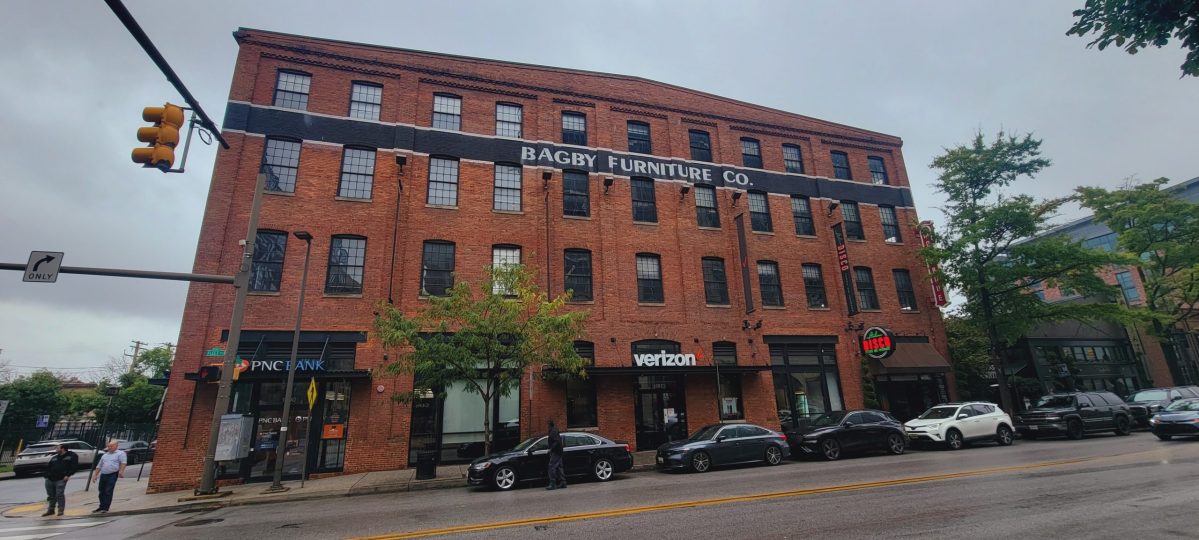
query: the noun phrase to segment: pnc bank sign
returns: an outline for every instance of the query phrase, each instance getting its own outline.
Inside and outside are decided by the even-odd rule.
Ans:
[[[573,168],[593,172],[608,173],[626,176],[643,176],[661,179],[681,180],[690,182],[714,184],[720,182],[726,184],[744,187],[752,185],[751,179],[746,173],[731,169],[726,169],[686,162],[677,162],[617,154],[607,151],[587,151],[560,149],[545,147],[522,146],[521,153],[522,164],[568,169]]]

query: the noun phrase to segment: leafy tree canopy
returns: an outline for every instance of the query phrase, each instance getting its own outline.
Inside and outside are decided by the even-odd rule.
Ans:
[[[139,354],[137,361],[137,370],[151,378],[160,378],[164,376],[166,371],[170,369],[173,361],[173,356],[169,347],[161,346],[144,351]]]
[[[4,429],[15,429],[34,428],[38,415],[49,415],[53,422],[69,409],[69,399],[61,393],[62,382],[59,377],[48,371],[39,371],[32,374],[19,377],[6,384],[0,385],[0,400],[6,400],[10,402],[2,422]]]
[[[1083,37],[1089,34],[1098,34],[1087,46],[1097,46],[1101,51],[1113,43],[1133,55],[1145,47],[1151,46],[1160,48],[1168,44],[1171,37],[1178,39],[1187,51],[1186,59],[1180,67],[1184,76],[1199,76],[1199,0],[1087,0],[1084,7],[1073,12],[1076,21],[1066,34]]]
[[[1093,187],[1078,188],[1076,192],[1082,205],[1094,212],[1095,218],[1117,233],[1119,249],[1144,270],[1145,305],[1158,322],[1155,328],[1159,333],[1181,321],[1199,313],[1199,205],[1181,198],[1174,192],[1164,188],[1169,180],[1161,178],[1153,181],[1116,190]]]

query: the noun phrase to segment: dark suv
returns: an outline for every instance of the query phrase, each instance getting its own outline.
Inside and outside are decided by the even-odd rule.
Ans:
[[[1081,439],[1087,432],[1113,431],[1118,435],[1129,435],[1131,428],[1131,420],[1129,408],[1119,397],[1109,392],[1076,392],[1047,395],[1041,398],[1036,407],[1016,416],[1016,429],[1024,438],[1033,439],[1043,436],[1065,435],[1069,439]]]
[[[1153,388],[1140,390],[1129,396],[1127,400],[1134,425],[1145,427],[1149,426],[1149,419],[1156,413],[1179,399],[1192,398],[1199,398],[1199,388],[1191,386],[1187,387]]]

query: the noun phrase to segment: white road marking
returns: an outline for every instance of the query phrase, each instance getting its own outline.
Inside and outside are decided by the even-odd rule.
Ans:
[[[100,521],[76,523],[50,525],[7,528],[0,529],[0,533],[53,529],[85,527],[100,525],[111,522],[110,519],[105,521]],[[11,537],[0,537],[6,540]]]

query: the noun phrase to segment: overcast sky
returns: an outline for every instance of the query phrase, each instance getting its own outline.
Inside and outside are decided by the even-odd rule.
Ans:
[[[376,44],[639,76],[902,137],[908,172],[922,217],[940,219],[928,163],[944,147],[966,142],[976,130],[1031,132],[1044,139],[1043,151],[1055,166],[1014,189],[1042,196],[1060,196],[1081,184],[1119,186],[1126,177],[1186,179],[1199,176],[1199,79],[1179,79],[1183,52],[1175,45],[1130,56],[1120,50],[1087,50],[1083,39],[1066,36],[1075,2],[611,2],[319,2],[283,1],[170,3],[125,0],[128,7],[215,121],[222,120],[237,49],[231,33],[240,26]],[[4,2],[0,14],[0,261],[25,263],[30,250],[65,251],[65,264],[190,272],[215,153],[214,147],[193,144],[186,174],[163,174],[137,167],[128,159],[143,106],[182,101],[102,1],[45,0],[37,2]],[[0,272],[0,356],[25,373],[38,366],[82,372],[126,351],[132,339],[158,343],[176,341],[186,290],[185,283],[64,275],[54,284],[24,284],[18,272]]]

